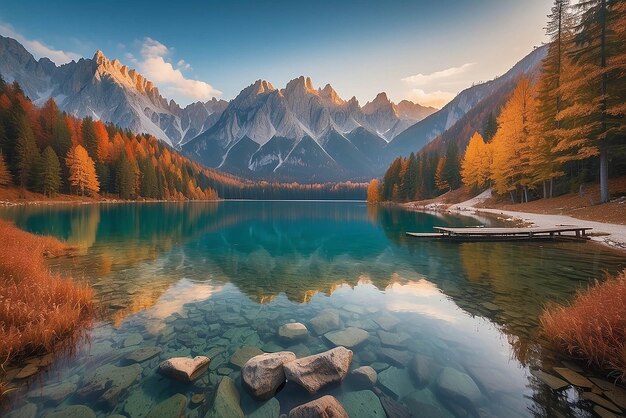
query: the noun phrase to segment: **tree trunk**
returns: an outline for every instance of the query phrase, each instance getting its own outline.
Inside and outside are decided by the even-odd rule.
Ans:
[[[524,186],[523,191],[524,193],[524,197],[525,203],[528,203],[528,190],[527,186]]]
[[[608,175],[608,152],[605,145],[603,143],[600,148],[600,179],[601,203],[607,203],[609,200]]]
[[[550,179],[550,198],[551,200],[554,195],[553,193],[554,187],[554,177],[553,177],[551,178]]]
[[[515,197],[513,191],[510,191],[510,195],[512,203],[515,203]]]
[[[547,183],[545,180],[542,182],[543,186],[543,198],[546,199],[547,197]]]

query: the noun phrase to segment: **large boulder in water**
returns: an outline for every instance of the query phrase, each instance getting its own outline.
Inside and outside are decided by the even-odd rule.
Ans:
[[[482,396],[480,390],[472,378],[468,375],[450,367],[446,367],[442,371],[437,379],[436,386],[438,394],[443,397],[454,401],[465,407],[474,408],[480,400]]]
[[[166,360],[161,363],[159,367],[160,373],[164,375],[186,383],[192,382],[202,375],[209,368],[210,359],[205,356],[197,356],[193,358],[187,357],[177,357]]]
[[[254,398],[262,400],[273,397],[278,387],[285,382],[286,379],[283,364],[296,359],[296,355],[292,352],[282,352],[261,354],[253,357],[244,364],[241,371],[243,385]]]
[[[315,317],[310,321],[313,328],[318,335],[322,335],[328,332],[341,328],[341,320],[338,313],[336,311],[328,309],[321,312]]]
[[[285,373],[287,380],[297,383],[311,393],[315,393],[322,387],[331,383],[341,382],[345,378],[352,360],[353,352],[343,347],[337,347],[325,352],[295,360],[288,363],[284,364]]]
[[[350,418],[348,414],[338,400],[332,396],[327,395],[294,408],[289,413],[289,418]]]
[[[369,336],[368,332],[362,329],[354,327],[349,327],[342,330],[332,331],[325,334],[324,337],[336,346],[342,346],[352,348],[357,346],[361,344],[367,340]]]
[[[285,340],[291,341],[304,339],[308,337],[308,330],[304,324],[295,322],[297,323],[290,323],[282,325],[279,329],[278,332],[279,337]]]

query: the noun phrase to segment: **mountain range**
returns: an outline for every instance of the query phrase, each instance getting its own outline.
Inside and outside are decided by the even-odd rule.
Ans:
[[[341,98],[330,84],[322,88],[315,88],[310,78],[302,76],[292,80],[279,90],[266,80],[258,80],[244,89],[232,101],[214,99],[181,107],[175,101],[164,98],[153,83],[117,60],[109,60],[100,50],[90,59],[82,59],[58,66],[45,57],[37,60],[16,40],[0,36],[0,74],[8,82],[17,81],[32,100],[40,105],[52,96],[62,110],[79,117],[91,116],[132,130],[151,134],[205,165],[248,178],[281,181],[316,182],[354,180],[366,180],[381,175],[393,158],[418,150],[462,121],[475,107],[489,108],[508,96],[517,77],[535,71],[545,54],[545,47],[537,48],[501,77],[466,89],[440,110],[403,100],[395,105],[383,91],[362,107],[354,96],[348,100]]]
[[[17,81],[27,96],[38,105],[53,97],[60,109],[80,118],[88,116],[110,122],[138,133],[142,132],[151,134],[173,146],[177,146],[205,131],[213,125],[227,106],[227,101],[215,99],[205,102],[196,102],[182,108],[175,102],[163,97],[156,86],[136,71],[124,65],[119,60],[108,60],[101,51],[97,51],[92,59],[82,59],[58,66],[45,57],[37,60],[17,41],[11,38],[0,36],[0,75],[8,82]]]

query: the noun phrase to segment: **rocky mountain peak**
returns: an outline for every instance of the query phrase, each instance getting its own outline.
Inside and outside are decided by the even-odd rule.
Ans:
[[[282,92],[286,95],[296,95],[300,96],[310,94],[316,95],[319,93],[313,88],[312,80],[308,77],[301,76],[288,82]]]
[[[326,86],[318,91],[321,98],[328,104],[338,105],[342,105],[347,102],[341,98],[330,84],[326,84]]]
[[[381,111],[386,111],[391,110],[394,106],[390,100],[385,92],[379,92],[373,101],[367,103],[363,108],[363,112],[366,114],[372,114]]]
[[[98,49],[94,55],[93,57],[93,61],[94,61],[99,65],[108,62],[108,60],[106,56],[104,54],[102,50]]]

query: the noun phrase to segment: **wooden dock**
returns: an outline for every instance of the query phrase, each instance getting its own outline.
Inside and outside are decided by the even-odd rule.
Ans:
[[[558,225],[554,227],[544,228],[535,227],[529,228],[495,228],[473,227],[464,228],[432,227],[437,232],[429,233],[420,233],[406,232],[407,235],[418,238],[438,239],[452,241],[505,241],[555,239],[569,239],[584,240],[589,239],[585,232],[593,228],[568,225]]]

